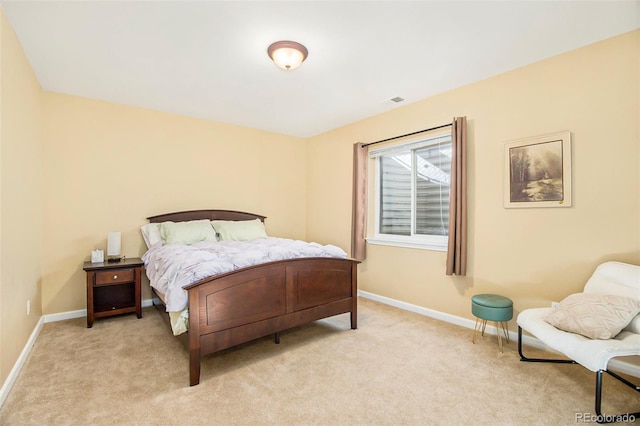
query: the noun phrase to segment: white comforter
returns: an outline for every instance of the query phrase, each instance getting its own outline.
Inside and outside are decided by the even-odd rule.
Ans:
[[[346,258],[347,254],[339,247],[282,238],[269,237],[269,238],[245,241],[202,242],[190,245],[171,244],[167,245],[155,244],[142,257],[151,286],[165,295],[167,311],[176,312],[185,309],[188,303],[188,296],[183,287],[207,277],[258,264],[287,259],[310,257],[331,257]]]

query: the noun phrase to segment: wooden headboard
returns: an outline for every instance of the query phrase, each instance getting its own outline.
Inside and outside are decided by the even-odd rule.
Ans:
[[[225,210],[193,210],[191,211],[186,211],[169,213],[148,217],[147,220],[152,223],[158,223],[167,221],[178,222],[203,219],[214,220],[231,220],[236,221],[260,219],[263,223],[266,218],[265,216],[244,212]]]

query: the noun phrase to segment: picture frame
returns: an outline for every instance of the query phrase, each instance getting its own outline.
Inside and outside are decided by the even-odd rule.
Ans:
[[[572,207],[571,187],[571,135],[570,130],[556,133],[507,142],[504,146],[504,208]]]

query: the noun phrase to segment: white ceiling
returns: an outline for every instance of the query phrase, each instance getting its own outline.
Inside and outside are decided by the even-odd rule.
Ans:
[[[640,1],[315,1],[268,2],[228,1],[0,1],[2,6],[44,90],[171,112],[302,137],[308,137],[479,80],[640,27]],[[287,72],[276,67],[265,53],[272,42],[285,39],[301,42],[309,49],[309,57],[299,69]],[[396,105],[388,99],[400,96],[406,100]]]

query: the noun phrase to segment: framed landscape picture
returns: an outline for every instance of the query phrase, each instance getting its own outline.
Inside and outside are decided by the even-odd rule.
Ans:
[[[504,208],[570,207],[572,203],[571,194],[571,135],[569,131],[524,139],[505,143],[504,152],[505,169],[504,174]]]

